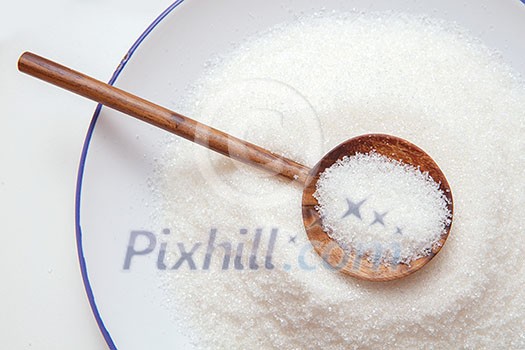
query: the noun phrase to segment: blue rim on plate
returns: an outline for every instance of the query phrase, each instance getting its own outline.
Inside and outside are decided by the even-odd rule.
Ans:
[[[100,103],[96,108],[89,126],[82,149],[77,178],[75,201],[75,221],[77,250],[82,277],[85,289],[89,302],[91,308],[99,328],[109,348],[113,350],[117,348],[98,310],[88,276],[86,263],[83,250],[82,241],[82,231],[80,223],[80,216],[81,194],[85,163],[90,143],[94,130],[96,124],[102,108]],[[144,40],[163,19],[174,9],[185,0],[176,0],[155,19],[137,39],[128,51],[109,80],[108,84],[113,85],[126,65],[129,60],[140,45]]]

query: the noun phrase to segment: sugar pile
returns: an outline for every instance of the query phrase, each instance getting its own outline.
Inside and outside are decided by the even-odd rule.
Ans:
[[[222,256],[215,256],[209,271],[178,270],[164,273],[168,309],[180,319],[181,327],[190,328],[198,346],[213,349],[251,348],[268,349],[417,348],[525,348],[525,289],[524,184],[521,175],[525,166],[525,85],[489,49],[455,26],[432,19],[399,14],[347,14],[304,19],[274,28],[247,42],[213,63],[179,110],[188,115],[312,167],[323,154],[348,138],[371,132],[383,132],[410,140],[429,153],[447,176],[454,193],[455,215],[452,231],[444,249],[425,268],[402,280],[382,283],[365,283],[323,268],[308,245],[301,218],[301,187],[255,171],[181,139],[171,138],[156,184],[163,198],[161,211],[173,233],[169,238],[190,248],[193,242],[206,242],[211,228],[217,228],[217,244],[223,241],[253,243],[257,227],[262,230],[261,251],[265,250],[270,229],[280,229],[273,256],[274,270],[265,269],[263,260],[258,270],[221,270]],[[202,265],[202,254],[195,253],[196,265]],[[177,256],[167,256],[173,263]]]
[[[451,214],[447,207],[447,199],[440,187],[429,175],[414,167],[372,152],[368,154],[358,154],[341,159],[321,174],[314,195],[319,204],[317,209],[322,219],[323,230],[349,252],[356,251],[361,256],[368,252],[371,256],[375,255],[378,260],[385,263],[403,263],[407,264],[416,259],[428,255],[445,232],[445,228],[451,219]]]

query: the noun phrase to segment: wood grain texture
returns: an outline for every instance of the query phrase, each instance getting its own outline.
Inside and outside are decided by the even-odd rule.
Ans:
[[[307,235],[318,254],[333,267],[340,272],[359,278],[372,281],[388,281],[406,276],[418,270],[427,263],[438,253],[448,236],[451,225],[447,225],[446,232],[430,255],[412,262],[409,266],[404,264],[375,266],[366,255],[357,257],[355,253],[345,251],[323,231],[320,216],[315,208],[318,204],[313,195],[320,174],[340,158],[358,153],[367,153],[373,150],[390,158],[418,167],[424,172],[428,171],[431,177],[440,184],[449,202],[449,211],[453,211],[452,196],[448,182],[436,163],[422,150],[407,141],[393,136],[377,134],[368,134],[348,140],[330,152],[312,169],[260,147],[230,135],[141,98],[49,60],[31,53],[24,53],[20,58],[18,64],[19,70],[23,72],[117,110],[213,150],[228,157],[290,179],[304,185],[302,204],[303,219]]]
[[[168,131],[231,158],[267,171],[273,174],[277,174],[304,184],[310,169],[294,161],[273,153],[263,148],[225,133],[129,93],[32,53],[26,52],[19,58],[18,67],[20,71],[95,101],[116,110]]]
[[[373,151],[388,157],[419,168],[423,172],[427,172],[440,186],[449,202],[448,208],[453,214],[453,200],[450,187],[443,173],[431,157],[418,147],[400,138],[388,135],[378,134],[368,134],[348,140],[331,151],[312,169],[308,178],[303,192],[302,205],[303,219],[307,234],[317,253],[336,270],[354,277],[370,281],[387,281],[397,279],[414,273],[430,261],[441,249],[449,235],[451,224],[447,225],[439,242],[428,256],[412,261],[410,265],[400,264],[375,264],[370,260],[372,253],[359,256],[354,250],[346,251],[323,230],[321,218],[315,207],[319,204],[313,195],[316,190],[316,185],[320,175],[327,168],[331,166],[339,159],[359,153],[368,153]]]

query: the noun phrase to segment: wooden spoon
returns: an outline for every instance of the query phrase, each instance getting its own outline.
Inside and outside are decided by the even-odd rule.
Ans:
[[[452,194],[448,182],[438,166],[424,151],[407,141],[393,136],[378,134],[370,134],[353,138],[339,145],[322,158],[313,169],[281,156],[253,144],[232,136],[141,98],[27,51],[19,58],[18,67],[20,71],[28,74],[156,126],[236,160],[282,176],[298,182],[304,186],[302,204],[303,220],[308,237],[317,253],[331,266],[341,272],[362,279],[373,281],[384,281],[397,279],[415,272],[427,263],[438,253],[448,236],[451,224],[447,225],[439,243],[429,255],[406,264],[375,264],[371,262],[368,255],[359,255],[354,252],[347,252],[322,229],[321,219],[316,209],[317,201],[313,196],[320,174],[342,157],[372,151],[420,168],[423,172],[428,171],[430,176],[440,185],[449,202],[448,208],[452,214],[453,208]]]

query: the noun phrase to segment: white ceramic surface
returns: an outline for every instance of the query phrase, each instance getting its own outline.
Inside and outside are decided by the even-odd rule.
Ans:
[[[162,222],[152,222],[151,217],[155,199],[151,194],[146,180],[153,175],[155,159],[160,157],[164,132],[110,110],[103,108],[92,137],[87,155],[81,193],[80,224],[82,231],[81,241],[87,266],[87,271],[95,302],[104,325],[118,349],[172,349],[189,348],[187,341],[163,306],[164,295],[153,267],[155,255],[147,256],[152,266],[142,263],[128,271],[122,269],[125,251],[131,230],[145,229],[159,232],[164,227]],[[501,51],[505,60],[525,75],[525,42],[522,35],[525,31],[525,6],[516,0],[429,0],[425,1],[391,0],[328,0],[324,1],[300,0],[277,1],[259,0],[233,0],[207,1],[185,0],[166,17],[142,42],[118,77],[115,85],[168,107],[173,107],[177,99],[202,72],[205,62],[215,54],[231,49],[231,44],[275,24],[293,19],[296,15],[314,12],[323,8],[327,10],[398,10],[414,13],[423,13],[457,22],[482,38],[487,45]]]

